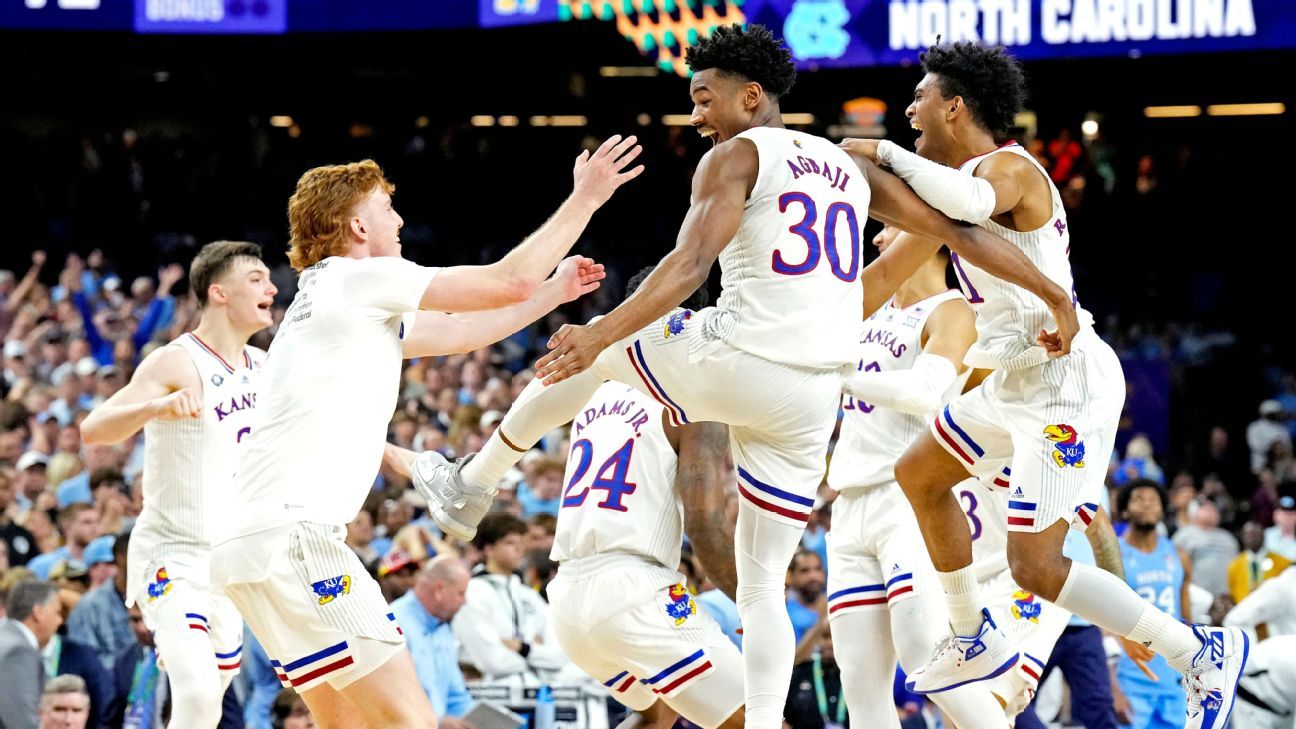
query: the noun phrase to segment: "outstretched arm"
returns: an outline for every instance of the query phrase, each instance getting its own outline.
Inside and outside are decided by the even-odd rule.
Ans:
[[[758,158],[754,144],[744,139],[736,139],[716,147],[704,157],[693,177],[692,203],[683,223],[676,246],[655,268],[633,295],[602,319],[587,326],[564,325],[549,341],[551,352],[537,362],[537,377],[549,385],[587,369],[603,349],[644,327],[677,306],[702,284],[720,253],[738,231],[747,197],[758,173]]]
[[[729,447],[728,428],[722,423],[702,422],[679,427],[679,454],[676,487],[684,507],[684,527],[696,555],[708,577],[728,598],[736,600],[737,579],[733,532],[725,516],[726,493],[723,478]]]
[[[415,314],[415,324],[403,340],[403,353],[406,358],[441,355],[469,352],[494,343],[532,323],[562,304],[598,289],[605,274],[603,265],[581,256],[573,256],[564,260],[552,277],[545,281],[527,301],[503,308],[477,312],[450,314],[436,312],[420,311]]]
[[[519,245],[495,263],[483,266],[459,266],[442,269],[426,288],[418,307],[423,310],[445,312],[477,311],[498,308],[526,301],[568,253],[595,213],[621,185],[638,176],[643,170],[642,164],[622,172],[641,152],[634,136],[623,138],[615,134],[591,155],[587,150],[577,157],[573,172],[575,182],[573,191],[551,218]]]
[[[1020,249],[998,236],[978,227],[957,224],[924,202],[902,180],[855,153],[850,154],[867,177],[871,190],[870,215],[885,223],[923,237],[894,244],[863,272],[867,311],[875,310],[933,253],[938,241],[988,273],[1033,293],[1047,304],[1059,326],[1055,341],[1049,339],[1050,356],[1060,356],[1070,352],[1070,343],[1080,328],[1071,295],[1043,274]],[[870,269],[880,264],[880,270],[870,275]]]
[[[82,440],[88,444],[114,444],[122,442],[140,430],[148,422],[156,418],[167,419],[198,418],[202,411],[202,387],[191,361],[178,347],[162,347],[148,356],[142,363],[127,385],[91,412],[80,426]]]

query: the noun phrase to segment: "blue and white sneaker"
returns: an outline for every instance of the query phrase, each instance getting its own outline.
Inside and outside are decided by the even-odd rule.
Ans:
[[[1234,705],[1237,687],[1249,655],[1249,638],[1245,632],[1236,628],[1217,628],[1204,625],[1193,625],[1193,632],[1202,645],[1194,657],[1191,668],[1184,673],[1184,684],[1187,695],[1186,729],[1224,729]]]
[[[996,677],[1015,666],[1020,656],[1015,644],[997,625],[988,609],[982,608],[983,619],[976,636],[963,636],[949,635],[937,646],[928,662],[911,674],[906,682],[907,690],[921,694],[944,692],[971,683]]]

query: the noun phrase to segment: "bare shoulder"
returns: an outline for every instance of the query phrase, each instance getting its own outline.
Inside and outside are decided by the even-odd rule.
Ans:
[[[1005,176],[1020,177],[1026,175],[1038,175],[1038,168],[1023,156],[1013,153],[989,154],[984,160],[979,163],[973,171],[974,176],[990,179],[999,176]]]
[[[146,383],[158,385],[170,389],[179,389],[187,387],[197,387],[201,385],[192,357],[180,346],[169,344],[155,350],[144,359],[131,378],[131,383]]]
[[[974,326],[976,314],[965,298],[961,296],[952,297],[938,304],[929,317],[929,321],[936,321],[943,324],[950,323],[960,324],[965,322]]]

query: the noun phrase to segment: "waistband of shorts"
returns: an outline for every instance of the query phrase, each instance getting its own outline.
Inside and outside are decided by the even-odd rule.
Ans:
[[[564,579],[574,581],[588,579],[608,573],[630,569],[652,572],[658,571],[671,582],[678,581],[678,572],[644,556],[622,552],[613,552],[563,560],[559,564],[558,575]]]
[[[873,491],[879,490],[890,485],[896,485],[898,489],[898,484],[893,477],[883,477],[864,483],[853,483],[845,485],[833,486],[830,482],[829,487],[841,496],[854,496]]]

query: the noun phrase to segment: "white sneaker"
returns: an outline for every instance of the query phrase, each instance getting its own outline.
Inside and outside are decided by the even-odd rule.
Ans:
[[[427,500],[430,514],[445,533],[468,543],[475,535],[477,526],[489,510],[496,490],[470,486],[463,481],[460,473],[463,466],[471,460],[475,454],[471,454],[451,464],[445,457],[435,451],[426,451],[416,458],[412,466],[412,482],[417,492]]]
[[[1186,729],[1224,729],[1234,705],[1237,686],[1249,655],[1249,638],[1245,632],[1236,628],[1216,628],[1205,625],[1195,625],[1191,628],[1202,645],[1194,657],[1192,667],[1184,673],[1184,683],[1187,694]]]
[[[921,694],[937,693],[998,676],[1013,667],[1020,657],[1017,648],[998,627],[989,610],[982,608],[983,619],[976,636],[963,636],[949,635],[938,645],[927,663],[912,673],[906,681],[908,691]]]

